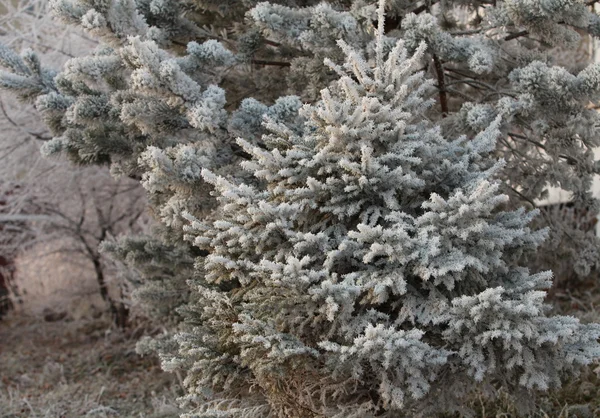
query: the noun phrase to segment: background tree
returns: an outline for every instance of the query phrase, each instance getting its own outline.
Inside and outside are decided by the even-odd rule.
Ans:
[[[105,168],[92,167],[77,169],[65,167],[65,162],[53,162],[43,161],[45,178],[39,176],[21,177],[21,183],[11,188],[5,197],[2,214],[3,236],[2,251],[11,262],[6,264],[9,268],[17,256],[30,252],[38,253],[38,257],[46,257],[52,254],[67,254],[74,264],[83,259],[90,263],[85,269],[93,271],[99,292],[119,327],[126,326],[130,303],[126,295],[130,291],[121,287],[126,283],[117,281],[110,263],[99,249],[100,242],[118,237],[123,234],[140,233],[146,228],[144,220],[146,212],[145,196],[138,182],[130,179],[114,180]],[[40,246],[52,247],[52,251],[39,254]],[[21,292],[29,289],[16,289]]]
[[[38,195],[34,207],[35,213],[47,214],[47,218],[43,220],[39,226],[41,235],[40,239],[57,241],[54,251],[63,253],[78,254],[87,260],[93,270],[100,295],[109,308],[117,326],[124,328],[127,324],[130,308],[126,290],[127,283],[120,282],[112,278],[112,293],[110,283],[111,277],[106,258],[99,250],[100,244],[106,240],[113,239],[123,234],[141,233],[144,226],[141,220],[146,210],[144,194],[138,183],[127,179],[113,180],[105,169],[96,169],[88,168],[66,173],[66,181],[60,185],[64,192],[58,193],[54,190],[43,198]]]
[[[48,251],[39,249],[52,247],[52,254],[67,254],[73,265],[85,259],[88,266],[77,266],[93,272],[99,293],[119,326],[125,326],[130,303],[123,295],[111,265],[98,249],[99,243],[107,239],[114,239],[124,233],[140,233],[145,227],[146,205],[143,192],[138,182],[125,178],[114,181],[106,167],[73,168],[63,159],[50,160],[40,157],[39,146],[50,140],[51,136],[44,124],[30,106],[16,101],[4,93],[0,99],[1,123],[3,134],[1,151],[3,204],[1,218],[3,230],[1,247],[6,261],[5,271],[14,273],[14,261],[20,254],[37,253],[39,257],[49,257]],[[62,26],[48,14],[48,5],[43,2],[24,0],[2,2],[3,13],[0,28],[3,41],[16,47],[35,46],[49,62],[59,65],[97,43],[75,29]],[[19,289],[26,292],[32,289]]]

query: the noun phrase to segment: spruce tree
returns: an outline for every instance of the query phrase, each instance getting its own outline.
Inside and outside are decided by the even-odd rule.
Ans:
[[[227,399],[240,416],[393,416],[456,407],[451,400],[478,385],[504,381],[513,392],[556,387],[563,373],[573,371],[600,356],[600,325],[581,325],[574,317],[547,317],[543,298],[551,282],[552,272],[532,273],[518,263],[523,254],[535,250],[545,237],[545,231],[533,231],[527,226],[536,212],[507,209],[508,196],[502,194],[496,176],[506,162],[493,156],[501,121],[500,116],[474,137],[445,138],[439,126],[423,116],[433,103],[425,98],[434,83],[418,70],[426,49],[423,42],[410,58],[403,42],[385,39],[380,26],[372,64],[343,41],[338,42],[347,57],[343,66],[328,62],[339,78],[314,105],[304,105],[299,115],[305,120],[301,132],[267,120],[269,131],[260,147],[240,138],[240,146],[253,158],[241,165],[258,179],[257,185],[235,184],[205,168],[202,175],[217,190],[221,204],[219,220],[208,222],[192,218],[189,230],[195,244],[210,252],[204,265],[206,273],[192,317],[198,326],[182,343],[184,357],[195,362],[187,382],[192,393],[207,396],[193,416],[214,416]]]
[[[561,186],[595,211],[589,188],[598,168],[591,150],[598,145],[598,113],[587,104],[598,100],[600,67],[557,58],[584,37],[600,35],[600,20],[590,5],[579,1],[390,1],[378,4],[367,0],[295,1],[51,0],[50,5],[60,19],[79,26],[101,41],[95,51],[69,61],[60,72],[45,69],[30,49],[20,54],[0,48],[0,85],[35,105],[55,137],[43,146],[45,154],[64,153],[78,164],[110,164],[113,173],[139,179],[148,192],[152,212],[161,224],[154,237],[124,239],[104,247],[128,263],[132,279],[142,285],[137,294],[169,325],[184,316],[187,323],[174,326],[175,340],[156,340],[165,368],[185,370],[190,405],[198,405],[197,414],[309,416],[313,413],[342,416],[424,411],[442,395],[438,406],[449,409],[455,396],[487,383],[542,389],[558,385],[560,373],[573,371],[598,356],[597,326],[581,326],[573,318],[544,316],[543,291],[550,283],[550,273],[531,273],[524,267],[546,234],[527,229],[536,212],[516,208],[536,205],[548,186]],[[597,262],[598,240],[571,231],[568,220],[553,228],[553,242],[569,236],[569,260],[587,274]]]

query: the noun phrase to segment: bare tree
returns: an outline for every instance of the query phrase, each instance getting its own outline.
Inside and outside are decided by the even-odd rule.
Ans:
[[[48,194],[34,201],[35,214],[42,214],[48,217],[35,221],[42,236],[47,240],[54,240],[57,244],[54,251],[78,254],[87,259],[94,272],[101,297],[106,303],[118,326],[122,327],[126,326],[129,311],[128,304],[124,297],[122,283],[118,283],[111,295],[107,275],[107,268],[110,264],[99,251],[99,244],[105,240],[124,233],[139,232],[143,229],[143,223],[139,222],[146,208],[143,191],[135,181],[124,178],[115,180],[111,178],[107,170],[88,168],[63,173],[62,181]]]
[[[40,156],[39,147],[51,137],[31,105],[21,103],[3,92],[0,96],[0,314],[11,306],[6,293],[16,291],[10,277],[15,274],[14,257],[40,243],[51,243],[52,253],[59,252],[82,256],[86,261],[89,269],[94,272],[99,292],[119,326],[126,326],[129,306],[123,295],[124,289],[118,285],[110,286],[115,275],[108,260],[98,251],[98,245],[104,240],[124,233],[139,232],[144,228],[144,194],[138,182],[127,179],[112,179],[107,167],[74,167],[65,160],[48,160]],[[55,22],[48,11],[48,2],[39,0],[0,0],[0,42],[21,49],[30,47],[41,53],[45,62],[58,67],[67,60],[95,46],[96,42],[74,28],[68,28]]]
[[[14,256],[39,243],[52,243],[51,253],[67,253],[80,256],[87,260],[89,268],[94,272],[99,292],[115,319],[116,324],[121,327],[126,326],[129,309],[123,294],[123,284],[115,282],[112,291],[109,285],[109,275],[115,276],[110,269],[111,264],[97,248],[101,242],[125,233],[140,232],[145,229],[145,195],[138,182],[127,178],[114,179],[104,167],[73,168],[63,161],[48,161],[44,176],[23,176],[23,181],[17,185],[3,184],[10,193],[5,193],[0,208],[0,228],[3,232],[0,241],[0,248],[6,270],[10,270]],[[6,282],[7,288],[9,275],[5,273]]]

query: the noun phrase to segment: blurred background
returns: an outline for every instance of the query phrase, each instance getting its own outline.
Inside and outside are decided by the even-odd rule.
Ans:
[[[180,391],[177,377],[162,372],[155,357],[142,358],[135,353],[135,345],[140,336],[160,332],[160,327],[144,319],[132,306],[128,284],[113,261],[98,250],[99,243],[125,234],[142,233],[151,225],[139,180],[125,179],[115,180],[104,167],[75,167],[66,160],[42,157],[39,147],[51,137],[30,103],[21,103],[9,94],[0,91],[0,417],[178,416],[175,400]],[[60,68],[68,59],[90,51],[97,43],[78,30],[52,20],[47,0],[0,0],[0,42],[17,50],[34,49],[50,67]]]

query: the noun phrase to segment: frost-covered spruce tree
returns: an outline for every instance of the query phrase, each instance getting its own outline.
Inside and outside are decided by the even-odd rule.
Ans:
[[[205,282],[197,287],[198,303],[190,308],[190,317],[197,326],[193,333],[180,336],[183,358],[192,365],[186,381],[192,402],[199,406],[190,416],[214,416],[227,408],[230,416],[315,416],[340,417],[393,416],[458,407],[463,399],[453,401],[476,386],[502,384],[515,395],[558,386],[562,375],[572,373],[600,356],[600,325],[582,325],[574,317],[546,316],[545,291],[551,284],[551,272],[532,273],[518,263],[523,254],[536,249],[546,234],[527,227],[536,211],[510,210],[496,176],[507,163],[494,157],[495,142],[501,137],[499,116],[477,135],[449,139],[424,115],[433,102],[425,98],[435,83],[416,70],[422,65],[425,43],[410,58],[403,43],[384,37],[381,23],[372,63],[344,42],[338,42],[347,57],[344,65],[328,64],[340,79],[321,93],[321,100],[300,110],[305,121],[302,131],[266,121],[270,133],[263,137],[264,148],[240,138],[239,145],[253,158],[241,165],[258,179],[258,184],[236,184],[205,169],[202,176],[216,188],[221,204],[219,220],[208,222],[191,217],[188,230],[196,245],[210,252],[205,261]]]
[[[65,153],[78,163],[111,164],[114,173],[140,178],[148,192],[153,212],[163,225],[158,241],[153,238],[123,240],[107,247],[136,270],[134,279],[143,278],[150,286],[139,293],[145,301],[159,303],[152,309],[162,315],[188,299],[184,291],[179,298],[162,297],[188,281],[199,300],[182,309],[191,326],[219,329],[215,321],[232,324],[238,317],[221,315],[229,302],[237,308],[248,287],[236,278],[217,280],[212,272],[204,279],[203,255],[214,251],[206,235],[201,253],[182,241],[183,212],[210,226],[223,213],[233,217],[231,203],[221,208],[211,193],[214,187],[200,176],[204,168],[232,184],[246,183],[250,189],[276,194],[275,202],[291,199],[282,188],[296,189],[293,170],[304,170],[304,158],[275,174],[286,179],[279,188],[268,189],[280,180],[251,176],[253,170],[242,172],[237,164],[262,150],[275,155],[291,147],[286,137],[308,138],[320,128],[305,110],[306,126],[296,118],[301,101],[312,102],[319,98],[320,90],[337,79],[335,66],[323,64],[325,56],[339,64],[345,53],[335,43],[340,38],[353,49],[367,50],[368,59],[378,61],[372,46],[378,14],[375,0],[298,1],[214,0],[52,0],[51,7],[62,20],[81,27],[100,41],[97,49],[87,56],[72,58],[59,73],[45,69],[31,50],[18,55],[6,49],[0,50],[0,62],[7,71],[0,75],[0,85],[36,105],[55,137],[43,147],[47,153]],[[476,161],[467,156],[479,152],[468,145],[487,141],[454,140],[455,152],[474,173],[491,171],[511,198],[500,210],[508,212],[525,202],[535,205],[548,185],[560,186],[594,205],[588,193],[592,175],[598,170],[591,150],[598,145],[598,113],[586,105],[598,100],[598,66],[572,65],[555,58],[573,46],[579,36],[598,36],[599,17],[586,5],[576,0],[531,2],[527,0],[495,1],[419,1],[391,0],[385,4],[386,30],[380,49],[385,56],[400,37],[410,56],[424,40],[428,46],[419,64],[435,85],[428,92],[422,91],[423,100],[436,98],[435,106],[420,106],[397,99],[414,114],[397,118],[407,122],[406,132],[433,129],[428,123],[439,124],[439,138],[475,138],[490,124],[501,132],[489,151],[506,162],[495,167],[489,155]],[[245,409],[246,414],[277,411],[276,388],[268,396],[238,382],[256,382],[251,371],[247,380],[217,380],[221,375],[238,376],[227,356],[239,361],[240,344],[230,343],[230,333],[201,335],[192,329],[179,337],[185,356],[168,358],[168,367],[183,367],[191,371],[188,381],[192,391],[204,387],[200,380],[213,376],[218,384],[256,395],[256,411]],[[306,228],[316,234],[325,231],[341,242],[344,232],[333,226],[334,203],[342,207],[364,184],[357,180],[356,188],[341,193],[333,202],[312,209],[332,216],[306,216]],[[415,197],[401,202],[413,219],[420,219],[423,203],[435,192],[450,205],[458,203],[436,188],[410,183],[408,177],[402,191],[411,190]],[[571,257],[585,254],[582,272],[588,271],[597,258],[597,239],[581,240],[569,231]],[[523,233],[521,245],[516,237],[511,244],[524,251],[505,249],[495,271],[500,271],[539,242],[540,235]],[[347,231],[353,231],[351,222],[371,225],[359,216],[362,202],[352,200],[356,214],[343,218]],[[471,292],[466,280],[456,280],[455,287],[446,294],[447,300]],[[383,159],[386,169],[406,168],[407,162],[391,154]],[[459,354],[448,354],[440,376],[455,370]],[[414,175],[425,180],[450,167],[431,164],[432,171]],[[557,338],[557,355],[579,334]],[[379,213],[369,214],[391,228],[399,222]],[[356,266],[339,261],[337,275],[350,274]],[[405,151],[408,160],[424,150],[410,142]],[[373,404],[392,405],[373,388]],[[372,309],[370,299],[358,296],[357,308]],[[196,363],[195,356],[209,344],[218,348],[203,352],[207,359]],[[380,312],[393,312],[395,300],[389,296]],[[343,100],[338,82],[331,87],[332,97]],[[476,192],[454,179],[467,198]],[[241,405],[230,392],[229,400],[217,407]],[[490,287],[501,280],[481,273]],[[196,270],[192,272],[188,261],[198,255]],[[239,135],[246,140],[243,150],[234,141]],[[332,335],[330,342],[344,346],[338,334]],[[515,230],[532,216],[523,214],[524,220],[515,221]],[[525,363],[529,364],[530,351],[520,351]],[[518,211],[497,221],[501,223],[517,217]],[[363,79],[357,89],[372,92]],[[211,256],[210,273],[221,250]],[[537,334],[523,333],[532,345]],[[208,305],[201,304],[208,296],[216,298]],[[364,374],[371,375],[371,367],[361,366]],[[265,115],[270,129],[260,125]],[[373,157],[383,151],[373,145]],[[500,251],[494,241],[489,252]],[[383,262],[379,255],[368,263]],[[518,364],[510,373],[521,374]],[[505,290],[510,297],[519,291]],[[467,262],[476,263],[478,253]]]

